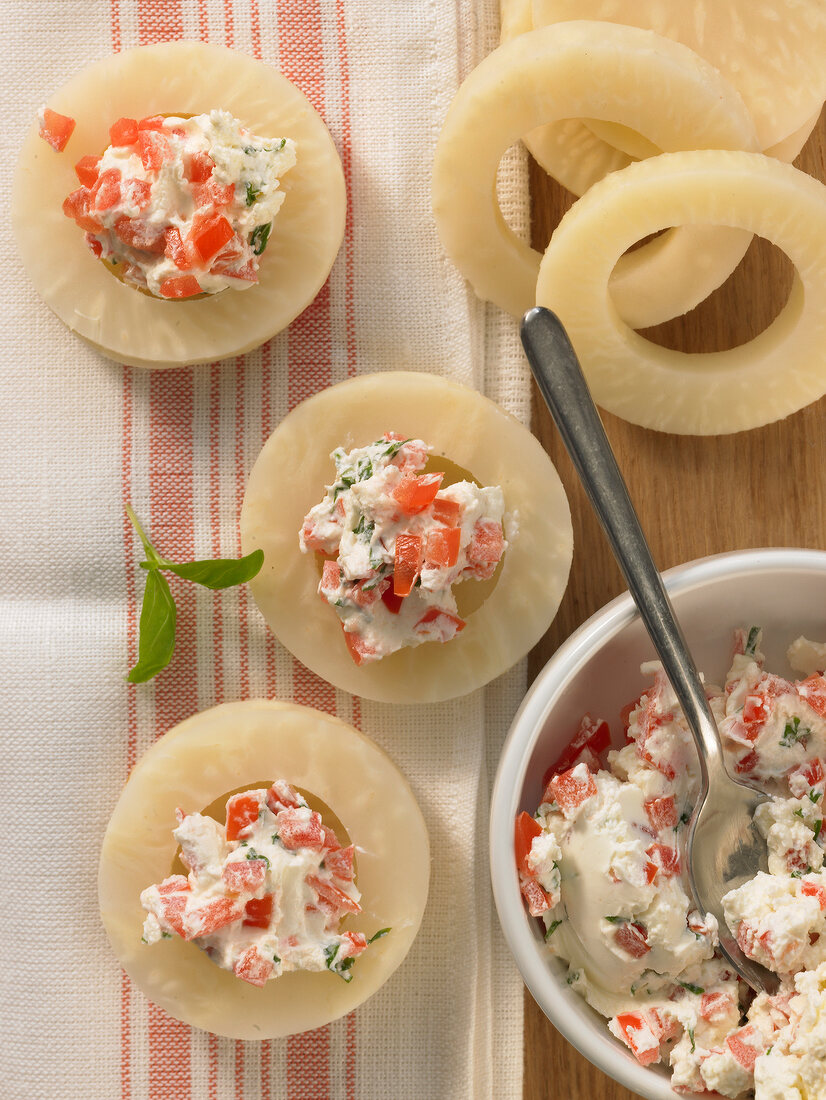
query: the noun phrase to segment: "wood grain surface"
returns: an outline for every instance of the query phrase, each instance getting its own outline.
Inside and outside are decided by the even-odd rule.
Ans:
[[[826,548],[826,398],[786,419],[759,429],[720,437],[673,436],[633,426],[607,413],[603,421],[659,567],[663,569],[717,552],[763,546]],[[744,343],[763,330],[785,305],[793,273],[788,259],[766,240],[755,240],[737,270],[724,286],[691,313],[645,333],[660,344],[687,351],[713,351]],[[573,630],[626,586],[542,401],[534,390],[534,431],[549,453],[561,477],[571,504],[574,534],[574,556],[569,585],[555,622],[531,657],[531,680]],[[635,1095],[598,1071],[558,1034],[526,991],[525,1000],[524,1100],[628,1100]],[[542,249],[573,197],[531,164],[533,245]],[[826,182],[826,110],[795,165]]]

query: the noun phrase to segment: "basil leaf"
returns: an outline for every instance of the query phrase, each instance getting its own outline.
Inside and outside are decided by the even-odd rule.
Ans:
[[[259,226],[251,234],[249,240],[255,255],[261,255],[267,247],[268,240],[272,227],[272,222]]]
[[[173,573],[178,576],[213,590],[218,590],[244,583],[256,576],[260,570],[264,559],[263,550],[258,549],[239,559],[225,559],[203,560],[185,563],[175,563],[164,559],[160,559],[160,567]]]
[[[160,562],[160,558],[152,544],[145,533],[136,515],[130,505],[126,503],[125,510],[129,519],[140,538],[146,555],[149,561],[145,567],[157,566]]]
[[[370,937],[367,940],[368,945],[381,938],[388,934],[392,929],[388,927],[379,930]]]
[[[138,661],[125,678],[130,682],[139,683],[149,680],[169,664],[175,648],[176,607],[167,581],[156,568],[148,572],[139,625],[139,652]]]

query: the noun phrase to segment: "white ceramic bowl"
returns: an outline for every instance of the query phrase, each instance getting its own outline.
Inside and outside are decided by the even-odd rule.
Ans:
[[[520,897],[513,846],[515,816],[523,809],[533,814],[542,792],[542,775],[564,748],[584,712],[609,720],[617,744],[621,743],[620,707],[638,696],[648,682],[639,671],[640,662],[654,658],[653,648],[627,592],[594,615],[569,638],[540,673],[515,717],[502,754],[494,785],[491,813],[491,867],[494,896],[506,938],[528,988],[551,1022],[585,1057],[618,1082],[649,1100],[675,1100],[679,1095],[670,1088],[668,1068],[640,1066],[629,1051],[609,1034],[606,1024],[565,981],[567,966],[546,954],[539,920],[529,917]],[[813,640],[826,640],[826,552],[794,549],[760,549],[712,556],[669,570],[664,577],[678,617],[698,666],[710,681],[722,681],[732,653],[732,631],[739,626],[762,625],[767,670],[792,676],[784,655],[787,645],[802,633]]]

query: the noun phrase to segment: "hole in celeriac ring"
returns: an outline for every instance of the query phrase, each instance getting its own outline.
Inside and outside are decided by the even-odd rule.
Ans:
[[[480,608],[491,595],[498,583],[507,553],[506,549],[491,577],[484,580],[468,579],[452,586],[459,616],[465,620]],[[478,486],[482,485],[471,472],[446,457],[430,455],[422,471],[424,473],[442,472],[444,476],[442,483],[444,488],[462,481],[468,481]],[[326,555],[318,553],[314,555],[317,571],[320,579]]]
[[[327,803],[310,791],[294,784],[294,789],[304,797],[311,809],[319,813],[325,826],[334,831],[341,847],[348,847],[352,842],[349,832],[339,817]],[[234,795],[253,790],[269,789],[275,777],[248,783],[219,795],[208,805],[197,812],[214,819],[223,826],[226,820],[226,806],[228,799]],[[175,852],[171,867],[170,874],[186,875],[188,870],[180,858],[180,846]],[[357,881],[357,850],[354,859]]]

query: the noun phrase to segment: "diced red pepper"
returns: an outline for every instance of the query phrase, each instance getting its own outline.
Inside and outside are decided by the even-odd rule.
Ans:
[[[421,571],[423,556],[423,545],[421,536],[405,533],[401,533],[396,536],[393,581],[393,591],[396,596],[404,597],[409,595]]]
[[[191,886],[187,878],[181,875],[173,875],[164,880],[157,887],[158,892],[161,896],[180,892],[191,891]]]
[[[307,875],[306,881],[316,892],[317,896],[327,902],[331,908],[337,912],[357,913],[361,911],[360,904],[339,888],[315,875]]]
[[[433,529],[428,533],[424,555],[424,565],[429,568],[449,568],[455,565],[458,560],[460,546],[461,530],[457,527],[452,528],[443,527]]]
[[[758,753],[754,750],[735,763],[735,771],[739,774],[747,774],[755,769],[759,761]]]
[[[746,727],[748,739],[755,741],[768,716],[768,707],[766,697],[756,694],[750,694],[745,697],[742,715],[742,720]]]
[[[198,294],[202,292],[202,288],[194,276],[186,275],[187,276],[173,277],[164,280],[160,285],[160,292],[163,297],[174,299],[187,298]]]
[[[285,809],[299,809],[302,805],[300,798],[292,786],[284,780],[275,780],[267,793],[266,800],[268,808],[275,814]]]
[[[458,527],[460,523],[461,511],[461,506],[458,502],[448,498],[441,497],[437,494],[433,501],[433,506],[432,513],[434,520],[448,527]]]
[[[659,1036],[651,1026],[651,1022],[641,1013],[637,1012],[619,1013],[614,1019],[621,1037],[634,1054],[640,1064],[649,1065],[660,1059]]]
[[[414,631],[422,634],[426,633],[431,634],[433,631],[426,628],[433,627],[446,640],[454,636],[465,628],[466,622],[459,617],[447,611],[432,607],[414,624]]]
[[[204,183],[192,183],[192,191],[195,203],[197,209],[208,210],[213,207],[227,207],[233,203],[235,192],[235,186],[233,182],[226,185],[219,184],[215,179],[211,178]]]
[[[593,719],[587,712],[582,718],[579,727],[566,748],[557,760],[545,773],[543,780],[543,784],[546,788],[552,776],[559,773],[570,769],[578,759],[583,749],[587,747],[597,756],[610,745],[610,729],[606,721]]]
[[[367,578],[348,585],[345,590],[347,597],[359,607],[366,608],[372,606],[389,586],[389,581],[385,580],[377,581],[373,578]]]
[[[94,255],[98,258],[100,258],[102,254],[102,244],[95,236],[90,233],[86,233],[86,237],[85,237],[87,245]]]
[[[813,675],[796,685],[798,693],[819,716],[826,717],[826,678],[821,675]]]
[[[163,236],[164,245],[163,250],[166,256],[181,270],[190,270],[195,266],[196,260],[193,249],[189,243],[183,241],[179,229],[173,226],[165,229]]]
[[[226,864],[222,871],[222,880],[229,891],[236,893],[253,893],[265,883],[267,863],[264,859],[245,859]]]
[[[133,177],[129,177],[122,181],[121,187],[122,201],[128,206],[134,205],[140,212],[149,204],[151,197],[151,185],[149,181]]]
[[[404,597],[396,595],[391,584],[382,594],[381,599],[385,605],[392,614],[399,614],[401,607],[403,603]]]
[[[183,938],[185,934],[183,922],[187,903],[187,898],[184,893],[175,893],[167,896],[162,895],[160,900],[161,918],[175,933]]]
[[[620,715],[623,727],[627,735],[630,724],[632,713],[639,708],[644,693],[623,706],[620,711]]]
[[[539,917],[552,908],[551,900],[546,892],[535,879],[520,874],[520,890],[527,904],[530,916]]]
[[[345,848],[340,848],[325,855],[323,863],[333,876],[343,881],[352,881],[354,874],[354,846],[350,845]]]
[[[251,946],[239,957],[234,966],[234,972],[237,977],[254,986],[263,987],[271,975],[274,968],[274,962],[261,955],[256,946]]]
[[[80,228],[93,233],[101,233],[104,229],[102,223],[92,217],[90,203],[91,193],[86,187],[81,187],[70,193],[62,204],[63,213],[74,220]]]
[[[185,915],[183,921],[184,939],[189,940],[209,935],[243,918],[244,914],[244,907],[236,901],[227,897],[219,897],[205,903],[197,908],[189,910]]]
[[[268,929],[271,925],[274,897],[272,894],[268,894],[259,899],[253,898],[246,902],[245,909],[245,915],[242,926]]]
[[[358,957],[367,947],[367,939],[364,933],[348,931],[343,932],[343,937],[346,942],[341,944],[339,951],[339,958]]]
[[[734,1032],[726,1038],[726,1043],[736,1061],[749,1072],[753,1072],[756,1059],[764,1052],[764,1044],[759,1032],[753,1025],[748,1025]]]
[[[276,829],[280,842],[289,850],[295,850],[302,847],[306,847],[316,851],[323,851],[325,840],[320,814],[314,811],[307,817],[305,813],[289,808],[279,812],[276,816]]]
[[[193,228],[188,238],[203,261],[207,262],[219,252],[223,247],[234,235],[234,231],[229,221],[223,215],[217,214],[204,219],[193,219]]]
[[[164,163],[174,158],[174,152],[170,140],[165,134],[143,127],[138,134],[138,145],[140,158],[145,171],[159,171]]]
[[[124,117],[117,120],[110,128],[109,132],[111,145],[120,147],[134,145],[138,140],[138,124],[137,120],[130,118]]]
[[[245,794],[237,794],[230,797],[227,803],[226,814],[226,840],[235,840],[250,826],[257,822],[261,805],[256,797]]]
[[[215,166],[214,162],[210,156],[204,152],[196,152],[191,157],[188,164],[185,168],[185,178],[194,183],[205,183],[211,176]]]
[[[500,524],[486,520],[480,520],[475,525],[470,542],[468,546],[467,555],[469,563],[474,565],[495,563],[499,561],[503,553],[504,539]]]
[[[802,773],[810,787],[814,787],[823,782],[825,776],[823,762],[820,758],[814,758],[806,763],[802,769]]]
[[[817,898],[821,910],[826,910],[826,890],[822,885],[805,880],[803,880],[801,889],[804,896],[811,896]]]
[[[360,635],[343,629],[345,641],[348,650],[355,664],[359,666],[372,657],[376,650],[368,644]]]
[[[391,495],[398,505],[402,513],[406,515],[413,515],[423,512],[433,501],[439,489],[444,473],[433,473],[416,476],[406,476],[401,479],[391,492]]]
[[[115,220],[114,231],[117,237],[126,244],[139,250],[157,254],[164,253],[165,244],[164,232],[138,219],[134,219],[125,215]]]
[[[337,561],[325,560],[322,571],[322,575],[319,589],[333,591],[339,588],[341,581],[341,571],[340,566]]]
[[[566,818],[570,818],[574,816],[581,805],[589,798],[597,795],[597,788],[593,775],[581,765],[552,778],[549,787],[555,801]],[[581,769],[582,774],[576,774]]]
[[[516,819],[515,828],[515,852],[517,868],[521,872],[531,877],[535,876],[528,864],[528,858],[534,838],[541,834],[541,826],[528,812],[522,811]]]
[[[647,931],[644,925],[638,922],[627,921],[620,924],[614,932],[614,940],[621,948],[634,958],[642,958],[650,949],[647,939]]]
[[[661,798],[652,799],[644,803],[644,808],[654,830],[658,832],[669,827],[675,827],[678,822],[678,817],[674,797],[669,795]]]
[[[324,850],[332,854],[342,848],[334,831],[322,823],[322,830],[324,834]],[[324,859],[328,859],[326,853]]]
[[[80,158],[75,167],[75,171],[81,184],[91,189],[97,181],[99,172],[99,165],[102,158],[98,156],[88,155]]]
[[[672,847],[657,843],[650,846],[646,851],[646,855],[656,864],[663,875],[667,877],[672,877],[681,873],[681,862],[679,852]]]
[[[734,1000],[732,996],[723,992],[704,993],[701,995],[700,1016],[705,1020],[711,1022],[722,1019],[729,1015],[734,1005]]]
[[[658,869],[657,865],[649,860],[647,860],[643,867],[645,874],[647,884],[651,884],[654,880],[657,874]]]
[[[164,124],[165,120],[163,116],[159,114],[145,117],[138,121],[137,125],[139,131],[160,131],[164,129]]]
[[[76,122],[73,118],[58,113],[47,107],[43,111],[44,117],[39,129],[39,136],[45,140],[57,152],[63,151],[76,126]]]

